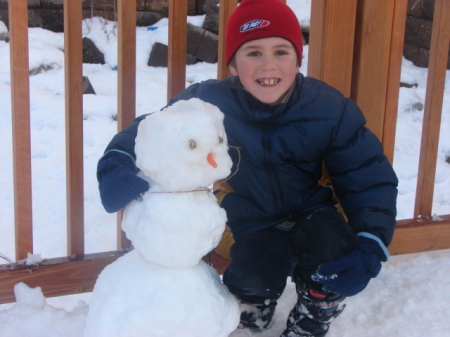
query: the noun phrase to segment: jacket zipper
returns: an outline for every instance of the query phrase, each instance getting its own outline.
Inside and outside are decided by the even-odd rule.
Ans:
[[[274,202],[276,209],[275,209],[277,213],[281,211],[281,207],[283,203],[281,190],[279,181],[274,165],[270,162],[272,148],[271,148],[269,136],[269,132],[268,128],[264,128],[263,135],[264,162],[264,164],[269,175],[269,183],[271,187],[272,194],[274,198]]]

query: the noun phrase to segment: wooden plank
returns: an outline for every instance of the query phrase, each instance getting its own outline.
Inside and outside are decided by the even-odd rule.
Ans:
[[[28,286],[34,288],[40,286],[45,297],[51,297],[83,293],[92,291],[98,276],[103,269],[125,253],[123,250],[119,252],[112,252],[92,254],[81,256],[63,258],[49,259],[38,265],[29,266],[21,265],[0,265],[0,304],[9,303],[15,301],[13,290],[16,283],[23,282]]]
[[[16,283],[23,282],[32,287],[41,287],[46,297],[68,295],[92,291],[98,275],[108,265],[127,252],[125,251],[91,254],[69,258],[62,258],[46,260],[43,264],[36,266],[0,265],[0,304],[14,302],[13,288]],[[412,219],[402,220],[398,222],[392,243],[389,247],[389,251],[393,255],[421,252],[433,250],[450,248],[450,215],[443,215],[441,220],[434,220],[419,221]],[[203,259],[212,265],[220,274],[224,272],[230,261],[213,252]]]
[[[136,0],[118,0],[118,10],[117,14],[118,30],[118,114],[117,118],[118,126],[118,131],[120,131],[125,127],[132,123],[135,118],[136,112],[136,23]]]
[[[339,90],[346,96],[350,96],[352,74],[353,54],[357,0],[346,1],[332,0],[316,0],[311,3],[311,21],[309,47],[308,76],[314,77],[326,82]]]
[[[214,268],[222,276],[228,266],[230,264],[231,260],[226,259],[218,254],[213,250],[213,251],[206,255],[203,259],[203,260]]]
[[[117,123],[118,131],[120,131],[134,120],[136,115],[136,0],[119,0],[118,3],[118,106]],[[117,247],[118,249],[131,247],[131,243],[121,229],[122,211],[119,211],[117,215]]]
[[[187,41],[187,10],[188,0],[169,0],[169,22],[168,55],[168,83],[167,100],[172,99],[185,89],[186,83],[186,63]]]
[[[117,249],[124,249],[129,248],[132,246],[132,242],[127,237],[125,232],[123,231],[121,226],[123,217],[123,209],[117,212],[117,218],[116,216],[117,224],[116,230],[117,234]]]
[[[0,304],[10,303],[15,301],[13,290],[15,284],[22,282],[33,288],[40,286],[45,297],[52,297],[83,293],[92,291],[98,276],[104,268],[129,251],[128,249],[119,251],[90,254],[79,256],[49,259],[37,265],[28,266],[15,264],[13,265],[0,265]],[[223,258],[213,251],[202,259],[211,265],[222,275],[230,261]]]
[[[450,40],[450,1],[446,0],[436,0],[435,5],[430,51],[428,75],[425,102],[421,146],[419,164],[419,171],[417,184],[414,217],[430,217],[432,213],[432,207],[436,169],[437,153],[438,149],[443,100],[445,85],[446,70],[448,59],[448,55]]]
[[[393,240],[389,248],[390,253],[393,255],[415,253],[450,248],[450,215],[443,215],[439,217],[442,220],[432,220],[418,221],[414,219],[403,220],[399,221],[395,230]]]
[[[389,68],[387,82],[385,116],[383,130],[382,141],[384,148],[384,152],[388,159],[393,163],[397,117],[399,94],[401,73],[403,52],[405,31],[407,6],[408,2],[407,0],[398,0],[394,2],[394,9],[389,61]]]
[[[367,119],[367,125],[382,141],[385,112],[390,53],[392,31],[393,25],[394,1],[388,0],[359,0],[358,4],[356,20],[356,26],[354,64],[352,76],[352,84],[351,97],[359,105]]]
[[[219,32],[218,55],[218,59],[217,78],[219,79],[224,78],[230,75],[229,69],[226,63],[225,54],[225,39],[226,25],[229,17],[237,5],[237,0],[220,0],[219,23]]]
[[[12,131],[13,153],[14,199],[15,231],[15,248],[16,260],[25,259],[28,252],[33,253],[32,214],[31,157],[30,118],[29,67],[28,48],[28,12],[26,0],[19,0],[9,3],[8,7],[9,15],[11,78]]]
[[[82,0],[64,0],[64,30],[65,84],[66,137],[66,161],[67,183],[67,225],[68,255],[84,253],[84,208],[83,151],[83,100],[82,95],[83,91],[82,86],[82,36],[81,32],[82,16]]]

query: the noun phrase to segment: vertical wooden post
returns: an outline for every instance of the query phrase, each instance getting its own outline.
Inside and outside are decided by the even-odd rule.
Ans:
[[[66,143],[67,199],[67,217],[68,255],[79,254],[84,254],[84,185],[83,172],[83,124],[82,69],[82,36],[81,32],[82,16],[82,0],[64,0],[64,46],[65,68],[65,99],[66,121]]]
[[[135,120],[136,108],[136,20],[136,0],[118,0],[118,77],[118,114],[117,118],[118,126],[118,132]]]
[[[314,77],[324,81],[341,91],[346,96],[350,95],[355,27],[357,0],[350,0],[346,1],[336,0],[314,0],[311,4],[311,20],[309,47],[308,76]]]
[[[11,91],[12,111],[13,155],[15,232],[15,248],[16,260],[25,259],[28,252],[33,253],[32,214],[31,157],[30,122],[29,66],[28,49],[28,6],[26,0],[9,1],[8,7],[10,38]]]
[[[117,123],[118,131],[120,131],[134,120],[136,113],[136,0],[118,0],[118,92],[118,106]],[[131,242],[122,230],[121,226],[123,211],[117,212],[117,245],[118,249],[127,248],[131,247]]]
[[[385,114],[391,43],[394,9],[395,2],[390,0],[359,0],[357,11],[354,62],[351,96],[361,108],[367,120],[368,127],[382,140]]]
[[[187,12],[188,0],[169,0],[169,27],[168,50],[168,83],[167,100],[172,99],[185,89],[186,83],[186,63],[187,41]]]
[[[425,103],[422,134],[421,148],[419,164],[419,171],[416,194],[414,217],[418,217],[427,218],[431,217],[435,178],[437,155],[439,139],[446,71],[450,41],[450,2],[447,0],[436,0],[435,4],[431,42],[428,74]]]
[[[387,80],[386,96],[385,115],[382,138],[385,154],[392,164],[393,161],[395,144],[395,140],[399,94],[401,73],[403,52],[405,31],[407,8],[408,0],[396,0],[394,3],[394,9],[389,59],[389,68]]]
[[[220,0],[219,23],[219,34],[218,55],[218,59],[217,78],[219,79],[224,78],[230,75],[226,62],[225,57],[225,40],[226,26],[228,19],[232,12],[237,6],[237,0]]]

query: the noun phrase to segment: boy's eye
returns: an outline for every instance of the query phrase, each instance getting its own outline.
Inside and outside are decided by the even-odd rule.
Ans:
[[[288,53],[287,52],[283,50],[278,50],[280,51],[276,51],[275,54],[280,56],[281,55],[287,55]]]
[[[252,51],[254,52],[250,52],[248,55],[248,56],[255,57],[260,55],[260,53],[256,51]]]

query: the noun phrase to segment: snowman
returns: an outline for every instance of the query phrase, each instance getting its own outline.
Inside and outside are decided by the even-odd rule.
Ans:
[[[217,272],[203,261],[202,257],[216,247],[221,238],[227,220],[225,211],[217,204],[217,200],[209,187],[217,180],[223,179],[230,174],[232,163],[228,153],[227,140],[223,125],[223,114],[218,108],[197,98],[186,101],[179,101],[164,109],[147,116],[139,125],[135,148],[137,165],[141,170],[141,177],[148,180],[151,187],[141,200],[130,203],[124,211],[122,227],[135,248],[105,268],[99,276],[93,292],[85,327],[85,337],[121,336],[132,337],[226,337],[238,326],[240,313],[238,302],[222,283]]]

